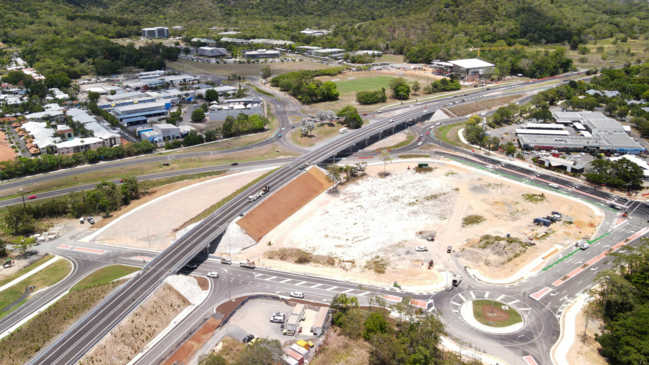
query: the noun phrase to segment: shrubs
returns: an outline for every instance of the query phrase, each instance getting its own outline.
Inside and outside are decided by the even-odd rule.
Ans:
[[[346,106],[337,113],[338,116],[343,118],[343,124],[347,127],[351,129],[357,129],[362,127],[363,122],[356,108],[352,106]]]
[[[356,99],[359,104],[367,105],[381,103],[386,101],[387,98],[384,87],[383,89],[372,91],[359,91],[356,95]]]
[[[485,217],[478,215],[471,215],[464,217],[462,223],[462,227],[479,224],[485,221]]]
[[[405,100],[409,99],[411,90],[406,80],[402,78],[398,78],[391,81],[390,86],[392,90],[393,96],[396,99],[401,100]]]
[[[449,91],[460,90],[461,86],[458,80],[454,79],[442,78],[443,79],[432,82],[429,87],[426,87],[424,91],[429,94],[436,92]]]
[[[236,119],[231,116],[227,117],[222,127],[222,133],[225,138],[251,133],[262,131],[266,128],[264,127],[269,124],[269,120],[262,116],[256,114],[249,116],[243,113],[238,115]]]

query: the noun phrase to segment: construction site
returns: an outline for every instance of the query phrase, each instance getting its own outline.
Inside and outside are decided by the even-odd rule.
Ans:
[[[463,266],[475,269],[483,276],[495,280],[510,277],[537,258],[561,247],[571,246],[579,240],[592,238],[604,216],[597,209],[584,203],[544,190],[503,178],[447,160],[431,161],[418,166],[417,162],[382,163],[359,168],[353,166],[339,167],[335,184],[325,184],[322,177],[333,173],[315,167],[289,184],[289,188],[279,190],[232,225],[222,240],[217,253],[238,260],[258,261],[262,266],[356,281],[360,283],[402,286],[412,289],[436,289],[448,284],[449,276]],[[563,219],[548,226],[534,223],[534,218],[547,216],[559,211]]]

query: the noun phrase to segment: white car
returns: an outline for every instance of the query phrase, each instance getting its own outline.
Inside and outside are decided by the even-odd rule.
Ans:
[[[219,277],[219,273],[217,272],[208,272],[207,275],[208,277],[213,278],[217,278]]]
[[[302,292],[296,291],[292,291],[291,293],[290,291],[290,296],[296,298],[304,298],[304,293]]]
[[[417,246],[415,249],[416,252],[426,252],[428,251],[427,247],[423,246]]]

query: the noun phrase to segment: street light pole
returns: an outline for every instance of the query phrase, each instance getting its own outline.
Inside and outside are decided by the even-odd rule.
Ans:
[[[22,198],[23,210],[25,210],[26,206],[25,202],[24,191],[23,187],[20,187],[19,190],[21,194]]]

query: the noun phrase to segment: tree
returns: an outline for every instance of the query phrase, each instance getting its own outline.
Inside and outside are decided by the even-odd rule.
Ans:
[[[391,81],[390,86],[392,90],[394,98],[400,100],[405,100],[409,99],[410,95],[410,87],[405,79],[401,78],[398,78]]]
[[[419,82],[417,81],[415,81],[412,86],[412,89],[414,93],[418,93],[421,87]]]
[[[29,211],[21,206],[7,206],[7,212],[3,219],[3,225],[7,233],[14,235],[28,235],[34,233],[36,228],[34,217],[29,212]]]
[[[356,108],[352,106],[346,106],[337,113],[338,117],[343,117],[343,124],[351,129],[357,129],[362,127],[363,122]]]
[[[283,353],[279,341],[273,340],[262,339],[252,344],[246,346],[240,355],[238,360],[233,365],[273,365],[280,362],[281,357]]]
[[[388,332],[389,328],[389,324],[384,316],[383,312],[372,312],[367,318],[364,323],[363,337],[367,342],[373,337],[378,334],[384,334]]]
[[[227,361],[222,356],[215,353],[210,353],[206,358],[202,359],[199,363],[199,365],[227,365]]]
[[[122,204],[127,205],[133,200],[138,199],[140,194],[139,188],[139,184],[136,177],[126,177],[122,178],[122,183],[120,187],[120,190],[122,198]]]
[[[204,96],[205,100],[209,101],[210,102],[218,102],[219,100],[218,92],[214,89],[209,89],[205,91],[205,95]]]
[[[516,152],[516,146],[511,142],[507,142],[504,147],[504,151],[506,155],[511,156],[513,156]]]
[[[261,71],[261,77],[264,79],[268,79],[272,74],[271,68],[267,65],[263,67]]]
[[[196,123],[201,122],[205,119],[205,113],[202,108],[196,108],[193,112],[192,111],[191,120]]]

